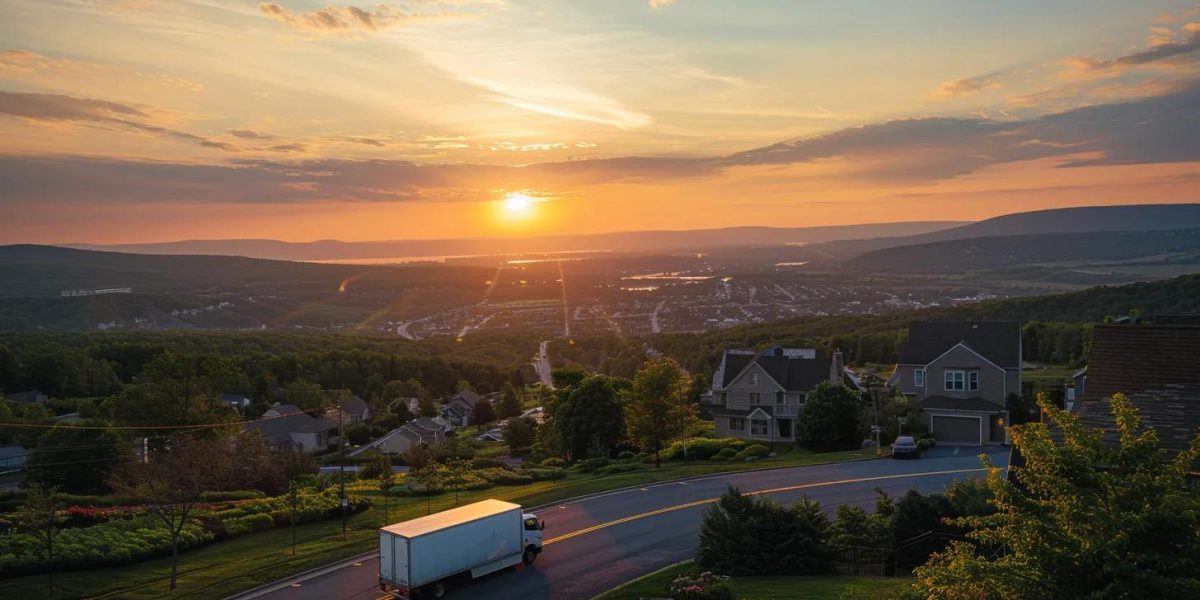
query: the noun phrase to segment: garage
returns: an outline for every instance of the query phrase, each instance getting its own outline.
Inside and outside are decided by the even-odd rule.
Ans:
[[[932,415],[931,420],[931,433],[939,444],[982,445],[980,430],[980,418],[975,417]]]

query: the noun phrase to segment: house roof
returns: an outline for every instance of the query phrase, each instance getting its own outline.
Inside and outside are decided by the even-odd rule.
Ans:
[[[26,448],[19,446],[0,446],[0,461],[22,458],[26,456],[27,452]]]
[[[1093,330],[1092,345],[1088,355],[1087,381],[1084,390],[1083,402],[1105,401],[1116,393],[1132,394],[1146,390],[1162,389],[1169,384],[1200,383],[1200,328],[1189,326],[1165,325],[1096,325]]]
[[[470,410],[481,397],[478,393],[470,390],[464,390],[453,395],[447,403],[453,405],[460,405]]]
[[[284,413],[284,416],[263,419],[244,423],[242,428],[246,431],[258,431],[268,442],[280,441],[283,435],[294,433],[319,433],[335,429],[337,425],[326,420],[315,418],[303,412],[296,414],[290,414]]]
[[[1200,431],[1200,384],[1187,383],[1183,384],[1167,384],[1160,388],[1130,393],[1126,396],[1138,411],[1143,426],[1155,429],[1159,437],[1162,447],[1173,454],[1188,448],[1191,442]],[[1076,412],[1083,425],[1104,430],[1104,441],[1114,446],[1120,441],[1109,402],[1095,400],[1082,403]]]
[[[270,408],[282,415],[287,415],[298,414],[304,412],[296,405],[277,403]]]
[[[810,390],[821,382],[828,381],[832,360],[828,358],[810,358],[785,354],[786,350],[780,349],[773,349],[768,351],[751,355],[738,350],[724,352],[721,389],[726,388],[753,362],[761,368],[775,381],[787,391],[805,391]]]
[[[346,398],[341,402],[340,406],[343,412],[357,414],[363,413],[369,409],[368,403],[360,397],[356,395],[351,395],[350,397]]]
[[[11,402],[24,403],[37,403],[43,401],[46,396],[37,390],[29,390],[27,391],[7,394],[5,399]]]
[[[923,409],[961,410],[974,411],[997,412],[1005,408],[998,404],[979,397],[963,398],[955,398],[935,395],[926,397],[916,402],[917,406]]]
[[[219,394],[219,399],[221,402],[232,403],[240,403],[249,398],[249,396],[243,393],[224,392]]]
[[[915,321],[910,324],[908,340],[900,346],[898,364],[915,365],[926,365],[961,342],[972,350],[998,366],[1007,369],[1019,369],[1021,361],[1021,323],[1014,321]]]

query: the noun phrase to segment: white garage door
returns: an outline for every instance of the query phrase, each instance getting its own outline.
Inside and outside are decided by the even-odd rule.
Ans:
[[[932,419],[932,434],[938,443],[973,445],[981,445],[980,432],[980,419],[973,417],[939,416],[934,415]]]

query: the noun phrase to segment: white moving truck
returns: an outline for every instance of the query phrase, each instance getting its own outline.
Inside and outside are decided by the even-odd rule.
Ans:
[[[531,564],[541,551],[544,523],[518,505],[497,500],[487,500],[380,528],[380,589],[398,598],[410,599],[416,597],[441,598],[445,593],[445,579],[468,572],[473,577],[479,577],[520,563]]]

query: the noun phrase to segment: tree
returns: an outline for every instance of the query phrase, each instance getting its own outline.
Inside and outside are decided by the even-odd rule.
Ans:
[[[377,479],[386,474],[392,472],[392,462],[390,457],[386,454],[377,451],[362,468],[359,473],[359,477],[363,479]]]
[[[32,484],[27,489],[25,503],[16,516],[16,522],[19,527],[35,538],[45,550],[45,554],[49,583],[49,598],[54,596],[54,541],[57,534],[58,521],[56,508],[53,496],[54,491],[39,484]]]
[[[438,415],[438,411],[432,399],[427,397],[418,399],[418,414],[422,417],[435,417]]]
[[[328,403],[328,399],[322,387],[318,384],[309,382],[298,378],[287,386],[286,393],[287,402],[305,411],[318,411]]]
[[[577,366],[554,368],[551,373],[551,379],[555,388],[572,388],[577,386],[583,382],[583,380],[589,377],[589,373],[584,368]]]
[[[553,418],[560,433],[565,448],[575,460],[587,457],[589,453],[607,455],[609,449],[619,441],[624,429],[622,408],[610,379],[602,376],[593,376],[583,380],[571,390],[567,398],[556,407]]]
[[[74,494],[103,494],[109,491],[107,481],[110,471],[119,460],[122,441],[115,433],[106,429],[82,429],[57,426],[42,434],[38,439],[36,448],[29,453],[26,465],[28,482],[40,484],[46,488]],[[88,420],[85,425],[95,426],[101,423]]]
[[[922,597],[951,599],[986,598],[1017,600],[1040,598],[1192,598],[1200,596],[1200,498],[1187,474],[1200,457],[1200,434],[1195,437],[1188,449],[1171,458],[1162,452],[1156,431],[1142,427],[1137,411],[1123,394],[1110,399],[1118,436],[1115,445],[1104,444],[1105,432],[1083,426],[1076,415],[1055,408],[1043,397],[1038,400],[1056,431],[1041,422],[1010,427],[1011,441],[1026,463],[1010,467],[1013,482],[985,459],[995,514],[958,519],[958,524],[970,529],[967,542],[956,542],[915,571],[915,589]]]
[[[126,387],[120,394],[106,401],[107,408],[116,421],[123,424],[156,426],[165,424],[178,425],[191,425],[212,424],[236,418],[237,414],[226,409],[216,410],[219,391],[210,379],[201,373],[195,361],[189,357],[168,352],[160,355],[147,364],[143,377],[134,385]]]
[[[479,425],[482,429],[486,429],[489,424],[496,420],[496,416],[492,405],[487,398],[482,397],[474,403],[472,414],[472,420]]]
[[[792,575],[821,573],[827,569],[828,558],[824,543],[827,536],[828,520],[817,502],[803,499],[791,507],[785,507],[767,499],[748,496],[731,486],[704,515],[696,561],[704,569],[735,576],[762,575]]]
[[[384,501],[384,523],[390,522],[389,511],[389,505],[391,488],[395,486],[395,473],[391,467],[391,460],[385,455],[379,455],[386,460],[386,468],[381,471],[378,476],[378,485]],[[381,468],[384,465],[380,464]]]
[[[858,392],[842,384],[821,382],[808,395],[805,403],[801,409],[796,424],[797,436],[802,444],[813,450],[824,451],[853,448],[858,446],[858,423],[861,400]]]
[[[511,417],[506,420],[502,430],[504,441],[509,446],[510,450],[514,452],[531,447],[536,439],[536,433],[537,425],[535,420],[529,417]]]
[[[414,471],[422,469],[429,465],[434,459],[427,445],[423,443],[415,443],[406,450],[401,455],[405,465]]]
[[[662,358],[645,362],[634,376],[632,390],[625,411],[628,434],[646,452],[653,452],[656,467],[661,466],[660,453],[672,440],[682,436],[695,420],[695,406],[681,397],[685,383],[685,375],[674,359]]]
[[[179,539],[204,491],[220,489],[229,474],[228,454],[221,449],[227,446],[225,440],[200,437],[194,434],[185,434],[174,437],[161,449],[142,460],[130,453],[114,472],[110,484],[117,493],[143,501],[151,513],[159,518],[167,530],[171,541],[172,557],[169,589],[176,589]]]
[[[507,418],[519,416],[523,412],[523,407],[519,398],[515,387],[510,383],[506,383],[504,389],[497,411],[497,416],[501,418]]]
[[[459,458],[452,458],[443,463],[445,477],[443,478],[447,484],[454,492],[455,507],[459,501],[459,494],[463,489],[467,481],[467,476],[471,468],[470,463],[466,460]]]

